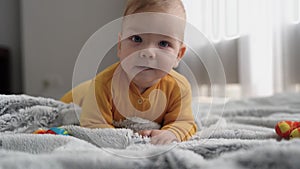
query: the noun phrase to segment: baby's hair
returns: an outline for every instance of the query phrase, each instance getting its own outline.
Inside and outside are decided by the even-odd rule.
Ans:
[[[181,11],[182,15],[179,15],[185,19],[186,19],[186,13],[182,0],[128,0],[125,8],[124,15],[125,16],[132,14],[138,13],[151,9],[158,9],[166,12],[169,10]]]

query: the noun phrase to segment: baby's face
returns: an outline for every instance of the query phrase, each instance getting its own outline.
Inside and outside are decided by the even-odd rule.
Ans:
[[[178,63],[179,59],[183,56],[185,49],[181,42],[173,38],[164,35],[148,33],[146,34],[141,34],[133,35],[120,41],[118,49],[118,55],[121,61],[121,65],[126,72],[130,79],[137,85],[144,87],[149,87],[156,83],[160,79],[170,72],[173,67]]]

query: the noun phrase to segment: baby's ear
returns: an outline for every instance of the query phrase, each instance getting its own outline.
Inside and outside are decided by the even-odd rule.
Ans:
[[[186,45],[182,43],[182,44],[180,48],[178,53],[178,57],[177,58],[181,59],[184,55],[186,51]]]
[[[176,59],[175,63],[173,67],[174,68],[178,67],[180,61],[183,57],[186,51],[186,45],[184,44],[182,44],[179,50],[178,55]]]

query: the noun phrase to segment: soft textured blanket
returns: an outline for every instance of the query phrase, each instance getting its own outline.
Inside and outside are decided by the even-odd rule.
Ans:
[[[190,141],[164,146],[157,146],[149,144],[149,138],[143,138],[134,133],[132,129],[86,129],[78,126],[78,119],[80,108],[72,104],[65,104],[51,99],[32,97],[24,95],[12,96],[0,95],[0,143],[1,147],[0,154],[0,168],[103,168],[226,168],[230,169],[241,168],[300,168],[300,140],[296,139],[288,141],[284,140],[278,140],[274,130],[275,123],[282,120],[300,120],[300,94],[283,94],[265,98],[259,98],[228,102],[224,105],[218,104],[212,105],[196,103],[195,115],[200,130]],[[35,135],[30,133],[38,128],[47,128],[53,126],[62,126],[73,136],[45,135]],[[124,126],[141,126],[133,124],[141,119],[128,119]],[[156,128],[155,124],[148,123],[145,128]]]

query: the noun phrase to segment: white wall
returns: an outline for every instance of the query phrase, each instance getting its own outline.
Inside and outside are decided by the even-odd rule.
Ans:
[[[25,93],[32,95],[59,98],[72,87],[72,74],[75,62],[83,45],[92,34],[107,23],[122,16],[124,6],[126,1],[122,0],[35,0],[23,0],[21,5],[22,11],[22,22],[24,65],[24,85]],[[117,58],[112,51],[111,59],[106,59],[107,65],[117,60]]]
[[[14,93],[20,93],[22,85],[21,86],[22,81],[21,76],[21,69],[20,64],[21,66],[20,45],[20,39],[19,18],[20,18],[19,13],[19,0],[0,0],[0,45],[3,46],[9,47],[11,54],[10,62],[11,61],[10,67],[11,69],[11,81],[10,79],[11,87],[11,91]]]
[[[283,59],[284,65],[283,67],[285,71],[284,78],[284,84],[287,89],[292,90],[293,90],[296,84],[300,84],[300,77],[299,75],[300,71],[299,67],[300,61],[300,23],[296,24],[292,24],[287,26],[287,31],[285,32],[286,38],[285,36],[284,43],[285,47],[283,51],[285,56]]]

